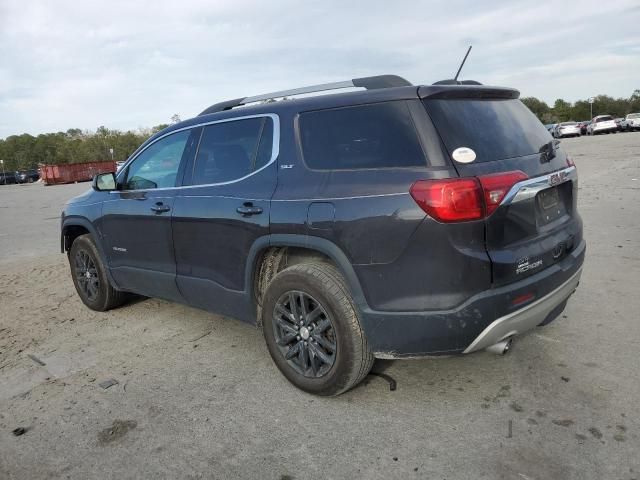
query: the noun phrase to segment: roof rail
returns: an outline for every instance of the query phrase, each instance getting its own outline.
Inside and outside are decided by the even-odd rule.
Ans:
[[[233,108],[251,103],[289,96],[340,89],[357,87],[361,87],[368,90],[394,87],[411,86],[412,84],[405,79],[395,75],[378,75],[380,76],[365,77],[338,82],[329,83],[280,91],[248,97],[240,98],[217,103],[209,107],[198,115],[200,116],[221,111],[229,110]]]

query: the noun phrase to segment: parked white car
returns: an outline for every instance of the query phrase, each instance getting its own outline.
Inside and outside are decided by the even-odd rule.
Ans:
[[[627,131],[640,130],[640,113],[629,113],[625,118],[621,124],[622,130]]]
[[[617,127],[616,123],[614,119],[611,115],[600,115],[593,118],[592,122],[588,125],[587,130],[587,135],[594,135],[604,133],[617,133]]]
[[[552,133],[555,138],[572,137],[576,136],[580,136],[580,127],[577,122],[564,122],[556,125],[553,130]]]

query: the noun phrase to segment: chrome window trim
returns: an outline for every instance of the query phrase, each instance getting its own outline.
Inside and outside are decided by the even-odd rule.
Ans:
[[[120,181],[120,178],[131,164],[145,151],[152,145],[164,138],[179,132],[212,125],[255,118],[259,118],[268,117],[272,119],[273,125],[272,152],[270,160],[262,167],[238,179],[223,182],[207,184],[187,185],[149,189],[127,190],[117,190],[109,191],[109,193],[138,192],[173,190],[188,188],[197,188],[226,185],[236,183],[244,180],[256,174],[265,169],[275,162],[279,154],[280,136],[280,128],[279,115],[272,113],[262,113],[260,114],[241,116],[225,119],[202,122],[177,129],[162,135],[151,142],[133,157],[126,161],[116,176],[116,181]]]
[[[257,198],[247,199],[244,197],[229,196],[221,195],[216,195],[216,198],[239,199],[254,201],[290,202],[325,202],[343,200],[349,200],[365,198],[375,198],[382,197],[401,196],[410,195],[410,192],[398,192],[400,193],[378,194],[365,195],[342,197],[327,197],[291,199],[272,199]],[[183,198],[206,198],[210,195],[184,195]]]
[[[524,180],[515,184],[506,195],[500,205],[506,205],[526,200],[532,198],[540,191],[563,183],[572,180],[577,179],[577,170],[575,166],[571,166],[542,176]],[[565,178],[556,184],[551,184],[551,177],[564,173]]]

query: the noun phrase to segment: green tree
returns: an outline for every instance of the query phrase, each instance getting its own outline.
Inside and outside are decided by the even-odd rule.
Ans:
[[[567,121],[572,120],[571,115],[572,114],[571,109],[571,104],[562,99],[557,99],[554,104],[553,111],[554,115],[557,119],[558,122],[563,122]]]
[[[629,99],[629,109],[628,113],[636,113],[636,112],[640,113],[640,89],[636,89],[633,93]]]
[[[547,116],[550,112],[550,108],[545,102],[534,97],[526,97],[521,99],[524,104],[541,120]]]

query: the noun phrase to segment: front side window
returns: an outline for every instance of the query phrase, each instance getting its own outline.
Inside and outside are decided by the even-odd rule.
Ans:
[[[204,127],[194,165],[192,184],[197,185],[204,185],[222,183],[237,180],[244,177],[266,165],[271,160],[273,136],[273,120],[269,117],[257,117],[214,124]]]
[[[180,163],[190,134],[190,130],[184,130],[160,139],[144,150],[131,164],[128,169],[124,190],[137,190],[174,187]]]

